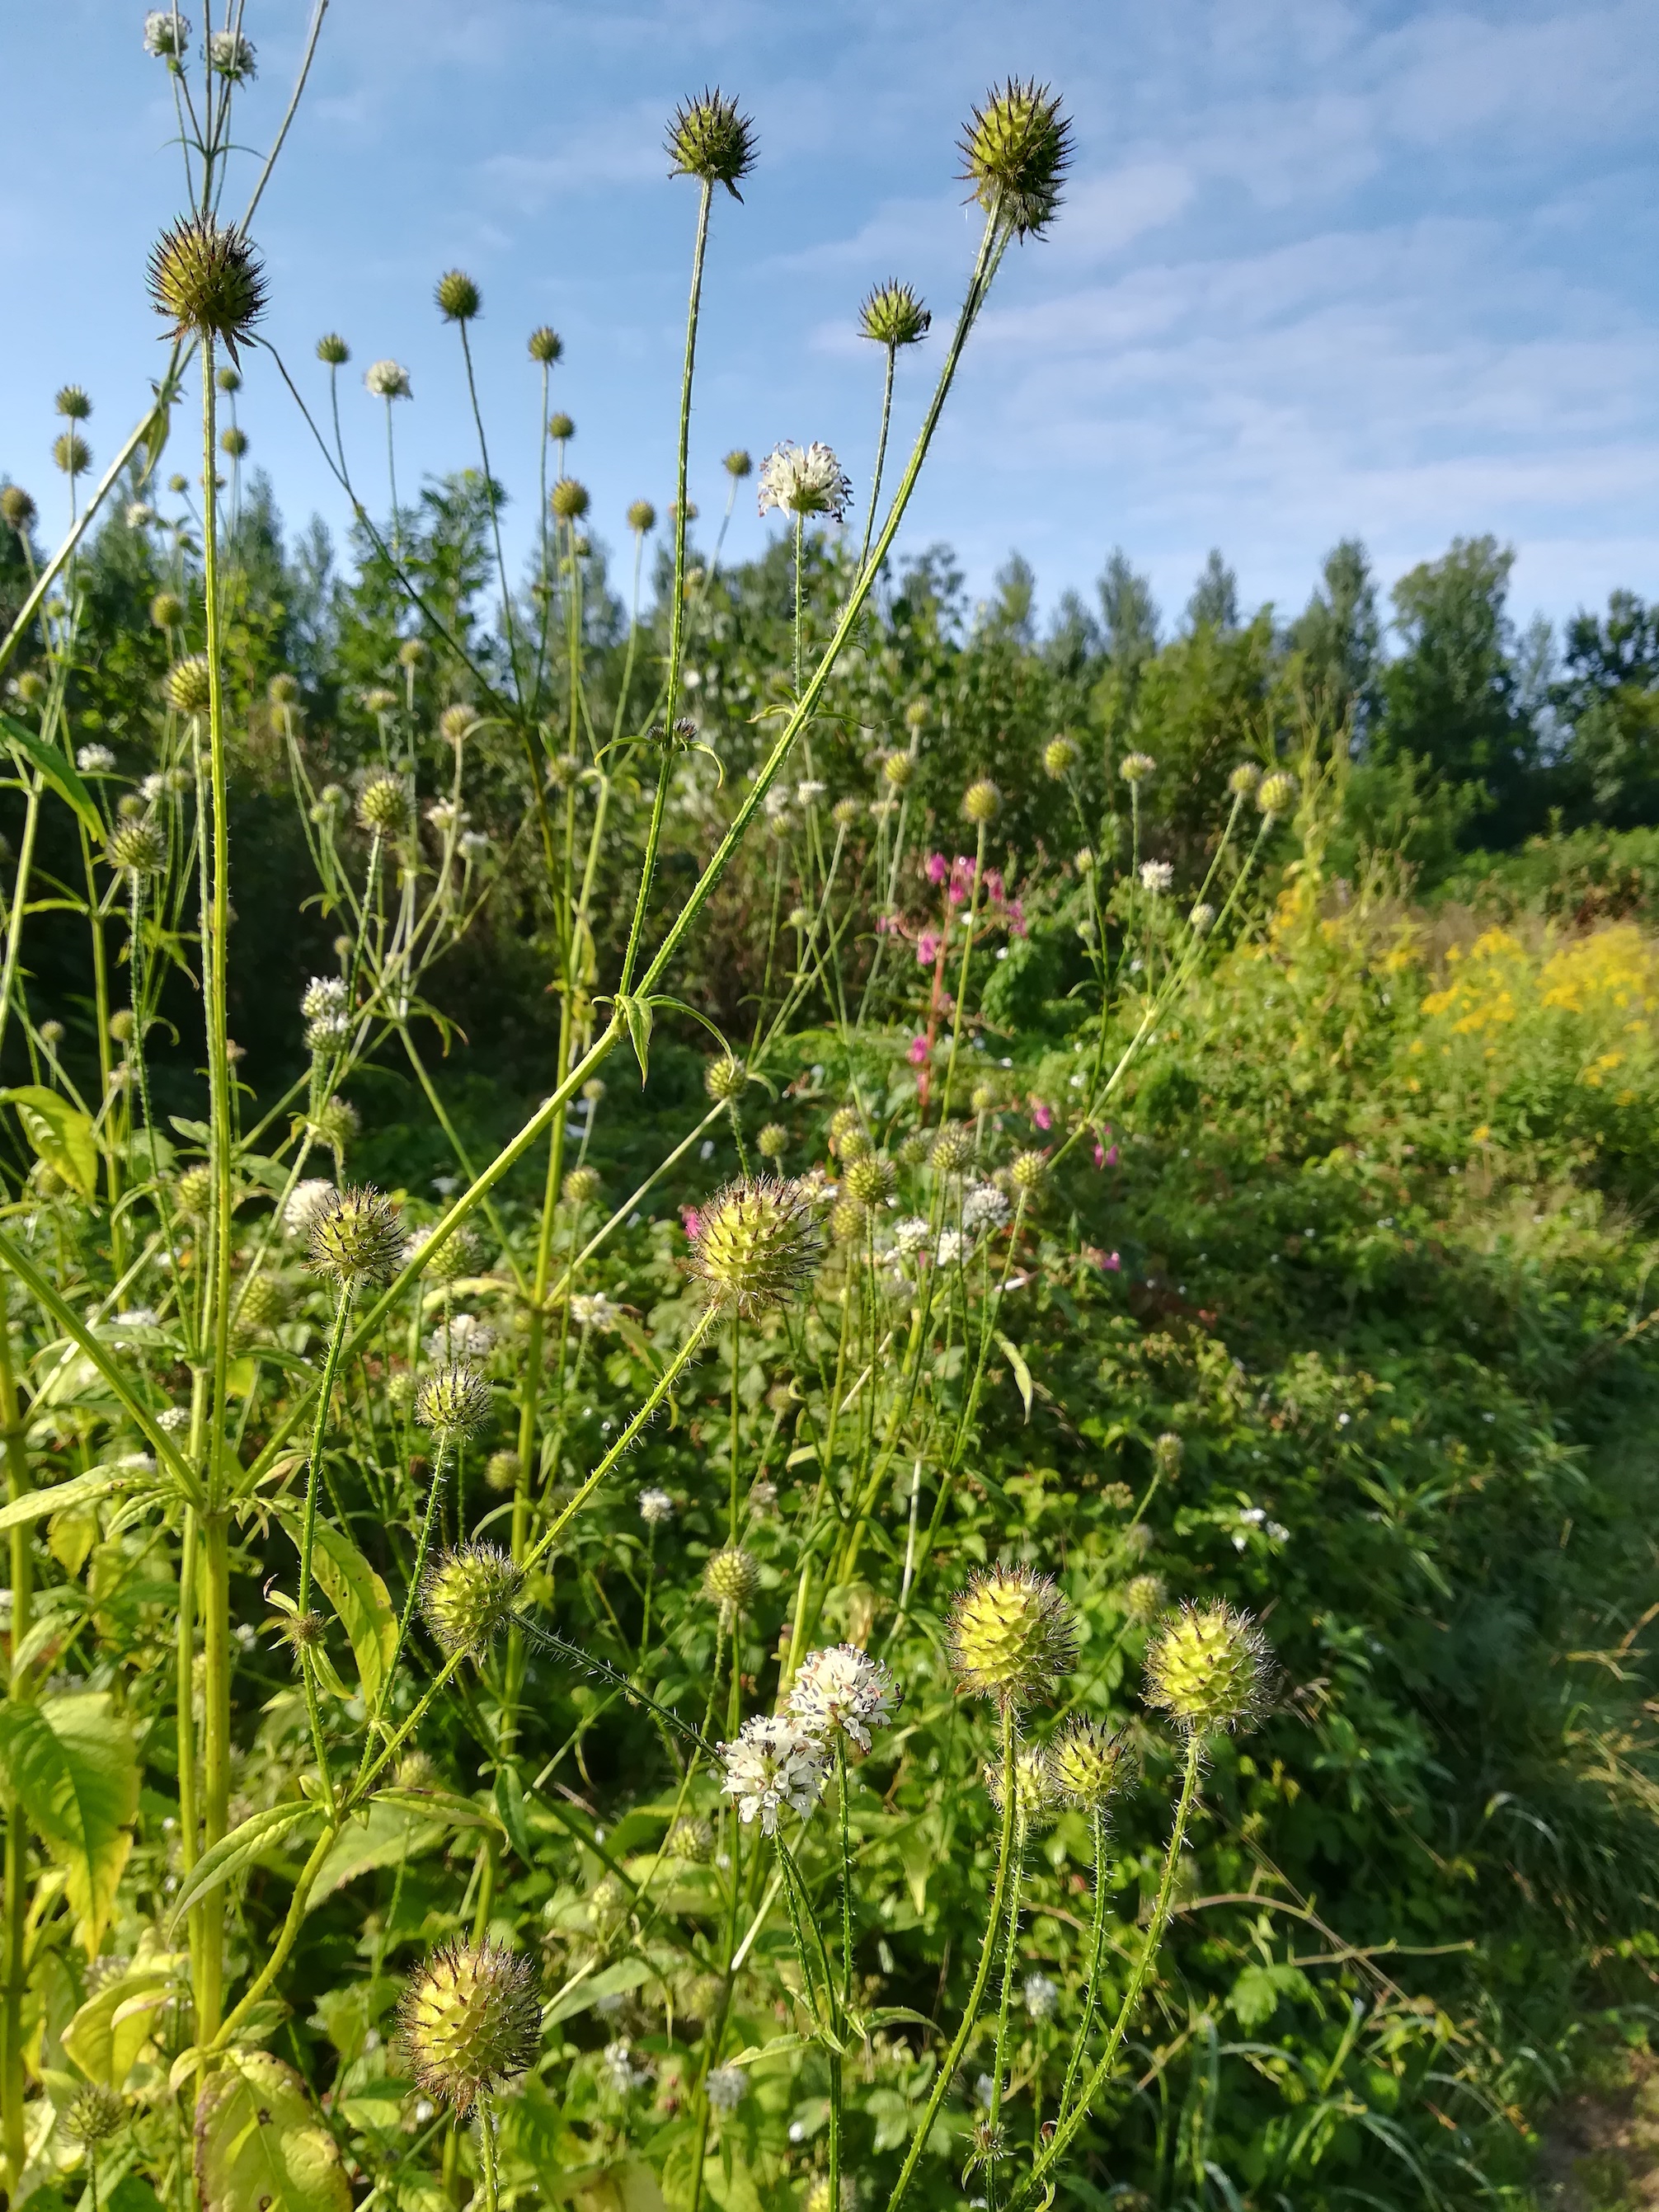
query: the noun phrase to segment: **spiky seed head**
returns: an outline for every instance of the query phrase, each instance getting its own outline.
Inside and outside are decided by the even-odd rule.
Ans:
[[[1077,1717],[1054,1738],[1049,1748],[1049,1771],[1055,1790],[1078,1809],[1094,1812],[1104,1807],[1122,1780],[1125,1746],[1123,1737],[1090,1720]]]
[[[723,458],[722,465],[729,476],[738,482],[744,481],[752,472],[753,465],[752,458],[746,449],[732,448]]]
[[[233,425],[227,428],[221,434],[219,442],[221,448],[228,457],[238,460],[247,453],[249,444],[247,434],[238,426]]]
[[[443,1366],[422,1380],[416,1395],[416,1421],[446,1439],[459,1439],[476,1432],[489,1419],[494,1407],[489,1383],[477,1368],[465,1362]]]
[[[663,1847],[665,1855],[697,1863],[705,1863],[713,1859],[717,1841],[713,1824],[701,1816],[684,1816],[675,1821],[669,1830]]]
[[[669,123],[665,147],[671,160],[671,175],[691,175],[708,185],[723,185],[734,198],[742,199],[737,186],[754,167],[756,148],[752,118],[742,115],[737,100],[714,88],[681,103]]]
[[[728,1103],[741,1097],[750,1080],[746,1064],[734,1054],[727,1053],[708,1062],[704,1073],[704,1090],[709,1099],[716,1103]]]
[[[246,1279],[237,1301],[235,1318],[240,1329],[249,1334],[271,1327],[283,1317],[287,1303],[283,1286],[274,1277],[263,1273]]]
[[[395,836],[407,825],[410,811],[408,797],[402,780],[388,774],[374,776],[360,793],[356,811],[360,826],[375,835]]]
[[[161,826],[144,819],[121,821],[111,834],[106,848],[107,864],[113,869],[139,878],[158,874],[166,865],[167,842]]]
[[[1045,772],[1051,780],[1062,781],[1075,766],[1079,757],[1079,750],[1076,741],[1067,735],[1060,734],[1050,739],[1045,747],[1042,757]]]
[[[1016,1819],[1027,1835],[1037,1833],[1051,1826],[1059,1808],[1059,1796],[1052,1777],[1048,1753],[1042,1747],[1029,1744],[1020,1746],[1015,1752],[1013,1784]],[[1000,1762],[990,1762],[983,1768],[984,1783],[992,1804],[1000,1817],[1003,1811],[1003,1773]]]
[[[863,1240],[869,1211],[863,1202],[849,1195],[844,1195],[838,1200],[831,1210],[829,1224],[831,1241],[838,1246]]]
[[[888,751],[882,758],[881,770],[884,780],[891,789],[901,792],[908,788],[914,778],[915,763],[912,756],[906,750]]]
[[[1296,776],[1287,770],[1277,770],[1262,779],[1255,793],[1256,804],[1263,816],[1274,817],[1285,813],[1295,801],[1297,787]]]
[[[580,1209],[593,1203],[599,1195],[603,1185],[599,1172],[592,1167],[584,1164],[572,1168],[565,1176],[562,1185],[562,1194],[566,1203],[574,1209]]]
[[[59,389],[54,398],[54,409],[58,415],[72,421],[83,421],[88,418],[93,410],[91,400],[83,388],[76,384],[68,384]]]
[[[464,324],[477,317],[481,308],[481,294],[476,283],[467,273],[453,268],[441,276],[434,287],[434,300],[441,316],[447,321]]]
[[[26,532],[33,525],[37,514],[36,503],[26,489],[16,484],[8,484],[0,489],[0,517],[8,527],[20,533]]]
[[[536,1966],[532,1958],[488,1942],[476,1945],[453,1942],[435,1952],[406,1986],[398,2012],[398,2041],[416,2084],[429,2098],[459,2115],[533,2064],[540,2048],[542,2009]]]
[[[532,361],[545,367],[554,365],[562,358],[564,350],[562,339],[550,325],[543,325],[531,331],[527,343],[529,356]]]
[[[893,350],[919,343],[931,328],[932,314],[910,285],[894,280],[875,287],[860,305],[859,331],[864,337]]]
[[[210,216],[194,215],[167,230],[150,253],[149,287],[155,311],[172,323],[173,335],[222,342],[235,363],[238,348],[263,314],[266,302],[263,270],[256,252],[239,229],[222,226]]]
[[[999,787],[990,778],[981,778],[969,785],[963,795],[963,811],[967,819],[977,825],[987,824],[994,819],[1000,808],[1003,799]]]
[[[410,637],[404,640],[398,647],[397,658],[399,666],[407,672],[417,672],[425,665],[429,657],[428,648],[424,640],[418,637]]]
[[[183,623],[186,612],[182,599],[171,591],[162,591],[156,593],[150,603],[149,621],[154,627],[162,629],[176,628]]]
[[[549,434],[556,442],[566,443],[575,435],[575,427],[573,418],[566,412],[557,411],[550,417],[548,427]]]
[[[518,1451],[510,1448],[503,1448],[490,1454],[485,1464],[484,1477],[487,1488],[498,1494],[510,1493],[517,1488],[521,1463]]]
[[[1156,1620],[1164,1608],[1166,1589],[1163,1577],[1156,1573],[1147,1572],[1132,1577],[1123,1587],[1120,1594],[1120,1601],[1127,1618],[1136,1626],[1146,1626]]]
[[[863,1154],[848,1165],[842,1180],[847,1195],[866,1208],[884,1205],[896,1188],[896,1170],[891,1160],[872,1152]]]
[[[946,1123],[941,1127],[934,1139],[928,1156],[929,1166],[937,1172],[956,1175],[963,1171],[974,1160],[976,1152],[975,1133],[970,1127],[959,1123]]]
[[[654,528],[657,518],[655,508],[650,501],[642,499],[633,501],[627,510],[626,520],[629,530],[642,538]]]
[[[711,1553],[706,1562],[703,1578],[704,1595],[710,1601],[734,1612],[745,1608],[758,1586],[759,1567],[754,1557],[740,1547],[728,1546]]]
[[[1270,1683],[1271,1659],[1267,1644],[1249,1615],[1219,1600],[1201,1607],[1186,1604],[1149,1647],[1146,1662],[1146,1693],[1149,1702],[1165,1711],[1188,1734],[1208,1735],[1249,1725],[1264,1705]]]
[[[187,1220],[206,1219],[213,1203],[215,1180],[212,1168],[205,1164],[199,1164],[185,1170],[174,1185],[174,1201],[179,1213]]]
[[[1144,752],[1136,750],[1127,755],[1119,765],[1119,777],[1133,787],[1145,781],[1155,772],[1157,764],[1152,757]]]
[[[204,712],[210,703],[211,683],[210,663],[205,656],[192,655],[174,663],[165,679],[165,690],[169,704],[182,714]]]
[[[462,1226],[434,1249],[430,1249],[435,1227],[427,1226],[416,1230],[409,1239],[403,1254],[405,1263],[418,1261],[422,1276],[436,1286],[448,1288],[473,1270],[478,1259],[478,1245],[471,1231]]]
[[[554,517],[568,524],[578,520],[588,512],[591,501],[587,489],[578,479],[564,476],[556,483],[550,495],[550,505]]]
[[[308,1229],[311,1262],[317,1270],[348,1291],[390,1279],[398,1268],[404,1242],[396,1203],[371,1186],[362,1186],[331,1194],[330,1200],[319,1201]]]
[[[850,1160],[872,1149],[859,1109],[849,1104],[839,1108],[832,1116],[828,1127],[828,1141],[831,1151],[845,1160]]]
[[[1039,1150],[1025,1150],[1017,1155],[1009,1170],[1010,1179],[1016,1192],[1030,1196],[1034,1195],[1042,1188],[1048,1177],[1048,1164],[1046,1153]]]
[[[775,1162],[781,1158],[787,1149],[789,1139],[787,1129],[781,1123],[771,1122],[763,1127],[757,1139],[757,1149],[763,1158]]]
[[[805,1288],[818,1265],[823,1248],[816,1212],[808,1193],[799,1182],[765,1177],[739,1178],[726,1186],[702,1212],[692,1263],[709,1303],[747,1319],[791,1303]]]
[[[973,186],[973,198],[1019,239],[1041,234],[1053,220],[1060,201],[1062,183],[1071,159],[1071,122],[1062,112],[1058,97],[1046,86],[1010,78],[973,110],[958,145],[965,163],[962,177]]]
[[[289,672],[278,672],[270,678],[267,688],[267,702],[272,708],[279,710],[289,708],[297,702],[301,692],[297,678]]]
[[[447,1653],[481,1654],[505,1625],[515,1607],[524,1582],[523,1571],[504,1550],[487,1541],[475,1540],[441,1556],[428,1570],[422,1583],[421,1601],[424,1617],[436,1641]]]
[[[326,1623],[324,1614],[313,1609],[302,1613],[289,1613],[282,1622],[280,1634],[296,1657],[321,1650],[326,1642]]]
[[[91,465],[91,452],[87,441],[76,432],[64,432],[54,441],[52,449],[52,459],[60,471],[72,478],[84,473]]]
[[[343,336],[331,331],[319,338],[315,348],[316,356],[319,362],[332,368],[345,365],[350,359],[349,349]]]
[[[1184,1443],[1181,1434],[1173,1431],[1165,1431],[1155,1439],[1152,1448],[1152,1456],[1156,1470],[1166,1482],[1173,1482],[1179,1475],[1184,1455]]]
[[[477,726],[479,718],[472,707],[463,702],[458,702],[445,708],[439,720],[440,733],[452,744],[461,743],[469,736]]]
[[[1028,1566],[996,1567],[978,1574],[953,1601],[948,1630],[951,1662],[960,1688],[968,1694],[993,1698],[1006,1707],[1020,1708],[1047,1698],[1076,1660],[1076,1634],[1072,1607],[1051,1580]]]
[[[1001,1096],[997,1085],[989,1081],[982,1081],[974,1085],[969,1096],[969,1105],[976,1115],[989,1113],[998,1109],[1001,1101]]]
[[[361,696],[361,702],[365,711],[378,717],[392,713],[399,704],[398,694],[389,686],[380,685],[368,688]]]
[[[848,796],[837,800],[830,810],[832,823],[839,829],[847,830],[851,828],[862,818],[864,810],[862,803],[857,799]]]
[[[361,1118],[356,1108],[343,1097],[334,1095],[323,1103],[310,1120],[310,1127],[318,1142],[336,1154],[337,1161],[360,1133]]]
[[[125,2126],[126,2116],[124,2100],[117,2091],[102,2083],[92,2082],[79,2088],[64,2115],[65,2131],[75,2140],[90,2148],[110,2139]]]
[[[921,1166],[929,1157],[929,1139],[924,1132],[914,1131],[904,1137],[898,1146],[896,1157],[900,1168],[912,1170]]]
[[[137,1033],[137,1022],[131,1008],[117,1009],[111,1016],[108,1024],[108,1032],[112,1040],[124,1045],[129,1043]]]

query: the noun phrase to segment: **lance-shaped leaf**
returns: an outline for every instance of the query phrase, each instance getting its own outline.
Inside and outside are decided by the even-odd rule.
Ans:
[[[0,1101],[15,1106],[27,1138],[37,1157],[82,1198],[91,1200],[97,1194],[98,1152],[94,1125],[89,1116],[53,1091],[40,1085],[24,1085],[0,1091]]]
[[[67,1894],[76,1921],[76,1935],[91,1957],[96,1955],[131,1844],[131,1826],[138,1809],[139,1768],[131,1732],[105,1692],[46,1698],[37,1704],[12,1703],[0,1708],[0,1773],[54,1861],[64,1869]]]
[[[198,2101],[195,2122],[195,2174],[202,2212],[350,2212],[351,2195],[335,2142],[310,2103],[298,2074],[283,2062],[260,2050],[225,2052],[220,2069],[210,2076]]]
[[[290,1801],[255,1813],[210,1847],[182,1879],[172,1905],[168,1930],[176,1929],[190,1909],[214,1889],[245,1869],[301,1824],[321,1819],[322,1805],[311,1802]]]
[[[74,810],[93,838],[101,842],[105,834],[104,824],[95,804],[72,763],[65,755],[44,744],[27,726],[9,714],[0,713],[0,733],[15,755],[39,771],[44,781]]]
[[[397,1643],[397,1622],[385,1583],[349,1536],[319,1517],[314,1528],[313,1574],[345,1629],[358,1668],[360,1692],[370,1711],[375,1708]],[[299,1548],[303,1522],[300,1510],[284,1501],[270,1508]]]

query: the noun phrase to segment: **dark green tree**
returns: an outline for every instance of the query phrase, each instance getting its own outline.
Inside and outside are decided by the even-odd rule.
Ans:
[[[1212,549],[1197,580],[1186,610],[1187,626],[1193,632],[1205,627],[1223,633],[1237,629],[1239,621],[1237,574],[1226,564],[1218,549]]]

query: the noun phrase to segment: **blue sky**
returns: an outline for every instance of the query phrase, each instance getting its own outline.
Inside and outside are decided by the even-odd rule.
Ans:
[[[677,97],[712,81],[739,93],[756,118],[762,151],[744,204],[716,210],[694,434],[692,497],[718,507],[725,449],[826,437],[865,495],[879,389],[879,358],[852,334],[862,293],[889,275],[915,282],[937,311],[936,335],[900,373],[899,428],[915,421],[975,245],[952,144],[969,103],[1008,71],[1052,80],[1076,118],[1077,166],[1054,236],[1013,253],[972,349],[906,537],[951,541],[978,592],[1016,546],[1036,567],[1042,603],[1091,583],[1113,544],[1127,547],[1173,617],[1212,544],[1237,567],[1244,603],[1297,609],[1336,538],[1361,535],[1386,582],[1460,533],[1493,531],[1517,549],[1514,611],[1561,616],[1622,583],[1659,597],[1658,0],[1485,0],[1460,7],[1287,0],[845,0],[809,9],[772,0],[333,0],[310,91],[256,228],[272,283],[268,336],[320,397],[314,339],[337,327],[355,351],[343,379],[348,441],[372,499],[382,487],[380,407],[361,390],[361,368],[384,354],[409,366],[416,397],[398,418],[403,480],[471,459],[458,345],[430,304],[436,275],[459,263],[484,291],[475,341],[495,466],[514,491],[514,542],[529,542],[538,389],[524,339],[544,319],[566,338],[554,397],[578,422],[571,465],[592,489],[595,528],[617,544],[629,499],[667,501],[695,188],[665,179],[661,128]],[[165,70],[141,52],[142,9],[118,0],[7,10],[8,158],[0,174],[0,262],[9,341],[0,351],[0,468],[31,486],[55,521],[64,490],[46,460],[55,386],[72,378],[92,392],[94,454],[112,449],[161,357],[142,283],[145,250],[180,198]],[[269,365],[254,362],[240,416],[291,523],[342,506]],[[307,11],[302,0],[247,0],[261,73],[240,115],[242,136],[263,142],[281,108]],[[745,495],[729,544],[741,556],[764,537]]]

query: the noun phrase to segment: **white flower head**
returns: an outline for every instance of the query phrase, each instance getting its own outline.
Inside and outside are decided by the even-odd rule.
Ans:
[[[1027,2013],[1033,2021],[1043,2021],[1053,2018],[1057,2008],[1059,1989],[1054,1979],[1035,1971],[1026,1978],[1022,1989],[1022,1997]]]
[[[721,1790],[736,1800],[741,1819],[747,1825],[759,1817],[765,1834],[775,1834],[780,1814],[788,1808],[804,1815],[811,1811],[820,1796],[825,1775],[824,1745],[787,1716],[759,1715],[744,1723],[738,1738],[718,1747],[726,1771]]]
[[[328,1054],[343,1049],[351,1041],[353,1024],[349,1016],[343,1011],[323,1012],[307,1024],[303,1040],[307,1049],[315,1054]]]
[[[672,1496],[662,1488],[652,1486],[642,1489],[639,1493],[637,1502],[640,1516],[647,1526],[653,1528],[664,1524],[672,1518],[676,1509]]]
[[[337,976],[311,978],[301,997],[300,1010],[305,1020],[313,1021],[324,1016],[343,1012],[347,1004],[347,988],[343,980]]]
[[[871,1747],[870,1729],[890,1723],[902,1693],[889,1668],[855,1645],[843,1644],[809,1652],[798,1672],[789,1693],[789,1716],[813,1736],[827,1738],[841,1729],[866,1752]]]
[[[128,503],[124,513],[126,527],[135,531],[146,528],[154,523],[156,518],[155,509],[145,501],[137,501]]]
[[[601,1292],[573,1297],[570,1301],[570,1316],[578,1328],[595,1329],[603,1333],[615,1328],[622,1310]]]
[[[210,68],[217,74],[233,82],[239,82],[252,81],[257,74],[255,50],[251,41],[235,30],[223,30],[210,33],[208,44],[208,58]]]
[[[467,811],[453,800],[446,799],[435,801],[427,809],[426,818],[441,836],[447,836],[465,826],[470,818]]]
[[[481,1362],[488,1357],[496,1340],[495,1330],[471,1313],[459,1312],[451,1316],[447,1324],[433,1331],[425,1342],[428,1358],[447,1363],[459,1360]]]
[[[726,2113],[733,2111],[747,2094],[747,2075],[743,2068],[728,2063],[712,2069],[706,2079],[705,2090],[708,2103],[717,2112]]]
[[[76,754],[76,765],[82,774],[107,773],[116,767],[116,757],[111,749],[100,744],[88,744],[79,748]]]
[[[336,1194],[334,1185],[325,1179],[307,1179],[299,1183],[290,1195],[284,1208],[283,1226],[290,1236],[303,1238],[308,1235],[321,1211],[333,1201]]]
[[[635,2065],[629,2039],[622,2037],[606,2045],[603,2056],[603,2063],[611,2083],[619,2094],[624,2096],[649,2081],[651,2075],[649,2065]]]
[[[963,1201],[962,1219],[964,1231],[972,1236],[981,1230],[1000,1228],[1007,1221],[1011,1211],[1010,1201],[1005,1194],[994,1185],[988,1182],[977,1182],[969,1188]]]
[[[365,372],[364,382],[368,391],[387,400],[412,398],[412,391],[408,370],[394,360],[387,358],[374,362]]]
[[[183,1406],[173,1406],[167,1408],[158,1416],[157,1425],[166,1433],[177,1434],[189,1428],[191,1417],[190,1408]]]
[[[146,15],[143,35],[144,52],[155,57],[173,59],[182,59],[187,50],[191,27],[188,18],[168,9],[150,10]]]
[[[490,850],[491,842],[487,833],[475,830],[466,830],[458,840],[458,849],[465,861],[475,863],[483,859]]]
[[[139,786],[139,795],[148,804],[154,804],[166,795],[168,787],[167,775],[162,772],[151,772],[142,780]]]
[[[1168,892],[1172,886],[1174,872],[1172,865],[1166,861],[1150,860],[1141,864],[1139,873],[1140,880],[1144,889],[1152,896],[1159,896]]]
[[[958,1232],[948,1230],[941,1233],[936,1250],[937,1261],[942,1266],[950,1266],[960,1261],[966,1240]]]
[[[826,793],[828,787],[823,781],[814,780],[807,780],[800,782],[796,788],[795,797],[798,803],[804,807],[809,807]]]
[[[914,1255],[925,1247],[929,1231],[929,1224],[924,1217],[915,1216],[902,1218],[893,1224],[893,1235],[896,1250],[907,1256]]]
[[[793,514],[826,514],[837,522],[844,517],[852,497],[852,486],[831,447],[817,441],[803,449],[787,441],[777,446],[763,462],[759,473],[758,512],[763,517],[770,508]]]

